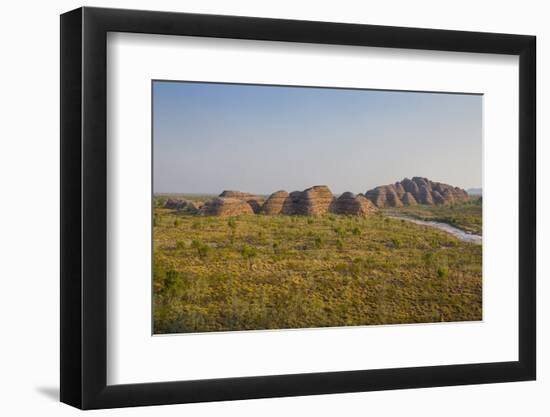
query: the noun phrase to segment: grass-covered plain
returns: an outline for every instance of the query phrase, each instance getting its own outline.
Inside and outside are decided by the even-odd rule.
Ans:
[[[154,244],[153,299],[154,333],[163,333],[271,329],[480,320],[482,316],[482,246],[460,241],[440,231],[378,214],[366,217],[328,215],[321,217],[251,215],[229,218],[182,215],[168,209],[154,208]]]
[[[433,221],[447,223],[465,231],[481,235],[482,233],[482,205],[480,197],[471,197],[469,201],[465,203],[449,205],[436,205],[430,206],[426,205],[410,206],[399,208],[384,209],[385,211],[414,217],[420,220]]]

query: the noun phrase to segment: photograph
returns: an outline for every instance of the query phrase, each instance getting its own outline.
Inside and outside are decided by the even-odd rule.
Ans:
[[[483,95],[457,92],[405,91],[331,87],[246,84],[176,80],[152,80],[152,304],[152,334],[169,334],[467,322],[483,320],[482,287]]]

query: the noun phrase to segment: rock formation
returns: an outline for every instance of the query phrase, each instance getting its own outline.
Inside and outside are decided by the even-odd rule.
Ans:
[[[401,183],[406,192],[410,193],[413,197],[418,195],[419,189],[418,185],[414,182],[411,180],[407,178],[405,178]]]
[[[404,205],[403,204],[398,194],[395,190],[396,189],[391,189],[386,193],[386,197],[387,203],[390,207],[401,207]]]
[[[355,215],[366,216],[377,210],[373,203],[364,196],[362,194],[356,195],[350,192],[345,192],[336,199],[335,199],[330,207],[330,211],[335,214],[346,215]]]
[[[293,215],[298,214],[298,208],[300,204],[300,201],[302,197],[302,191],[292,191],[286,199],[283,205],[282,209],[281,214],[288,215]]]
[[[186,214],[197,214],[199,210],[199,207],[195,202],[191,201],[186,201],[185,205],[177,209],[178,214],[179,213]]]
[[[260,198],[256,199],[252,198],[252,199],[245,200],[251,207],[253,211],[255,214],[259,214],[261,211],[263,200],[259,199]]]
[[[385,207],[387,202],[386,197],[386,188],[384,187],[377,187],[373,189],[368,191],[367,190],[366,197],[377,207]]]
[[[225,190],[218,196],[224,198],[233,198],[245,201],[250,205],[256,215],[260,212],[264,200],[262,197],[255,195],[251,193],[244,192],[231,190]]]
[[[413,206],[418,204],[412,193],[406,191],[402,198],[402,201],[405,206]]]
[[[187,202],[186,200],[178,199],[174,199],[170,198],[165,202],[164,207],[164,208],[171,209],[180,209],[186,206]]]
[[[332,193],[328,187],[323,185],[319,185],[307,189],[303,191],[293,191],[286,200],[283,206],[282,213],[290,215],[304,215],[317,216],[325,214],[328,212],[334,198]]]
[[[434,190],[432,192],[432,199],[435,204],[445,204],[445,200],[441,194],[438,191]]]
[[[208,201],[199,209],[198,214],[208,216],[222,216],[220,217],[234,216],[250,214],[254,214],[252,207],[245,201],[235,198],[217,197]]]
[[[434,182],[422,177],[414,177],[410,179],[406,178],[401,181],[376,187],[366,192],[365,195],[345,192],[336,199],[326,185],[317,185],[302,191],[294,191],[290,193],[283,190],[278,191],[272,194],[264,201],[263,197],[244,192],[227,190],[222,192],[219,196],[203,204],[198,202],[179,199],[168,199],[163,207],[177,210],[182,213],[218,216],[235,216],[244,214],[289,215],[297,215],[318,216],[328,213],[366,216],[378,208],[412,206],[419,204],[449,204],[466,201],[470,198],[465,190],[444,183]]]
[[[454,197],[452,192],[448,189],[446,189],[441,193],[443,197],[445,200],[449,200],[450,202],[454,202]]]
[[[466,191],[461,188],[442,183],[430,181],[429,179],[420,177],[414,177],[411,179],[406,178],[399,182],[393,184],[377,187],[371,190],[367,191],[366,196],[376,207],[398,207],[419,204],[433,205],[436,204],[451,204],[457,202],[462,202],[468,200],[468,195]]]
[[[230,198],[236,198],[242,200],[246,200],[250,198],[257,197],[257,196],[251,193],[244,192],[231,190],[224,190],[219,196],[219,197]]]
[[[199,208],[195,202],[181,199],[168,199],[164,205],[164,208],[174,209],[181,213],[190,214],[195,214],[198,212]]]
[[[423,185],[419,185],[419,191],[417,195],[416,196],[418,202],[422,204],[431,205],[435,204],[434,203],[432,196],[431,191],[426,185],[422,184]]]
[[[389,184],[391,185],[380,186],[368,191],[365,196],[377,207],[402,207],[403,205],[398,193],[394,184]],[[399,191],[401,192],[401,187],[399,187]]]
[[[285,190],[280,190],[270,195],[267,200],[263,204],[261,209],[261,213],[269,215],[275,215],[282,214],[283,208],[285,202],[289,196],[288,192],[284,191]]]
[[[395,191],[399,198],[400,199],[402,199],[406,191],[401,183],[397,182],[394,185],[394,187]]]
[[[373,205],[371,201],[366,198],[367,197],[362,194],[357,194],[356,199],[360,205],[361,206],[359,212],[361,214],[366,215],[374,213],[378,209]]]

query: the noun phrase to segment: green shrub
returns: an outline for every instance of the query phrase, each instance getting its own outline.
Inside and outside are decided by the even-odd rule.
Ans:
[[[342,274],[346,274],[348,271],[348,264],[343,262],[338,262],[334,267],[335,271],[336,271]]]
[[[342,227],[338,226],[333,229],[336,234],[340,236],[344,236],[345,235],[345,231]]]
[[[423,255],[423,260],[426,265],[427,266],[428,266],[432,265],[434,258],[434,253],[432,252],[428,252]]]
[[[441,267],[438,267],[437,272],[438,277],[442,279],[447,278],[449,273],[448,268],[443,266],[439,266]]]
[[[208,245],[198,240],[193,240],[191,246],[191,247],[196,249],[198,257],[202,259],[203,259],[207,257],[211,249]]]
[[[401,239],[397,238],[393,238],[391,241],[394,248],[399,248],[403,246],[403,241]]]
[[[322,246],[323,240],[321,236],[316,236],[314,240],[314,244],[316,248],[320,248]]]
[[[246,244],[241,247],[241,248],[240,252],[243,258],[249,260],[257,256],[257,252],[256,248]]]
[[[227,222],[227,226],[228,225],[230,229],[235,230],[237,226],[237,222],[235,218],[234,217],[230,217]]]
[[[176,296],[181,290],[182,283],[178,272],[163,262],[156,259],[153,266],[153,277],[155,292],[159,294],[164,302],[170,302],[174,296]]]
[[[242,257],[246,260],[247,260],[249,264],[249,268],[252,268],[252,261],[257,255],[257,251],[255,247],[250,246],[246,244],[244,244],[241,248],[240,252]]]
[[[158,208],[160,208],[164,207],[165,203],[166,203],[167,199],[166,197],[158,197],[154,198],[154,206]]]

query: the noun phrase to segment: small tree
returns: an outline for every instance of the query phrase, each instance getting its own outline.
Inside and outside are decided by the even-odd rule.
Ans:
[[[316,236],[314,240],[314,245],[316,248],[320,248],[322,245],[323,241],[321,236]]]
[[[334,232],[339,236],[344,236],[345,234],[345,230],[340,226],[334,228]]]
[[[425,262],[426,266],[428,266],[432,265],[434,258],[434,253],[432,252],[428,252],[423,255],[424,264]]]
[[[448,268],[443,266],[439,266],[441,267],[438,267],[437,272],[438,277],[442,279],[447,278],[449,273]]]
[[[227,224],[230,229],[230,243],[232,244],[234,243],[237,225],[237,222],[235,218],[234,217],[230,217],[227,222]]]
[[[257,256],[257,252],[256,248],[245,244],[245,245],[242,246],[241,251],[240,251],[243,258],[248,261],[250,269],[252,266],[252,259],[256,257]]]
[[[203,259],[207,257],[209,253],[211,248],[206,244],[198,240],[193,240],[191,246],[197,250],[197,255],[198,253],[199,258]]]
[[[237,224],[237,222],[235,218],[234,217],[230,217],[227,222],[228,225],[231,230],[236,230]]]

